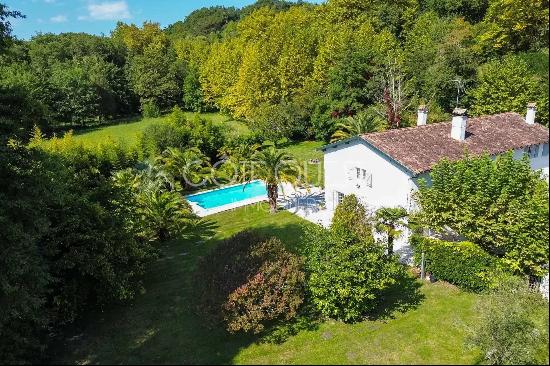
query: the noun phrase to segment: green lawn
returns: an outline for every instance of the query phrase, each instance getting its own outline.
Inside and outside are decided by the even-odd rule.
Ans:
[[[75,140],[83,142],[85,144],[91,144],[93,145],[111,140],[122,141],[129,145],[135,143],[139,134],[148,126],[162,121],[165,117],[157,118],[142,118],[138,120],[107,126],[96,127],[88,129],[80,130],[74,132]],[[229,117],[219,113],[203,113],[199,116],[212,120],[215,124],[226,125],[231,134],[240,135],[248,133],[249,131],[248,127],[242,122],[234,120]],[[188,111],[186,114],[190,119],[197,114]]]
[[[202,364],[309,363],[473,363],[479,360],[476,352],[464,350],[463,343],[466,325],[474,321],[472,306],[476,297],[443,284],[424,284],[419,289],[398,290],[388,296],[386,302],[393,310],[384,316],[352,325],[331,321],[322,324],[316,329],[300,332],[281,345],[258,343],[254,336],[232,336],[220,328],[209,329],[194,312],[192,275],[197,257],[205,253],[222,239],[247,228],[254,228],[279,237],[292,249],[299,247],[303,225],[308,224],[287,211],[269,215],[266,205],[246,207],[213,216],[209,220],[215,227],[215,236],[203,243],[196,239],[171,243],[162,248],[165,256],[151,266],[145,282],[147,291],[130,304],[90,315],[82,329],[78,330],[61,345],[58,361],[68,363],[117,364],[179,363]],[[415,306],[406,295],[415,292]],[[408,311],[402,311],[407,304],[411,307]]]
[[[326,143],[318,141],[306,141],[289,144],[290,145],[284,149],[298,160],[300,161],[300,166],[302,167],[304,176],[306,176],[309,183],[318,186],[323,186],[324,182],[323,157],[323,152],[318,149]],[[319,160],[320,164],[312,164],[308,161],[312,159],[316,159]]]

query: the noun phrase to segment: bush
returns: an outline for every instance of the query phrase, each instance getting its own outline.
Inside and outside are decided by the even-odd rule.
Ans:
[[[149,155],[156,155],[160,154],[170,147],[176,148],[184,150],[190,147],[196,147],[211,159],[215,159],[219,149],[223,146],[225,135],[223,128],[213,123],[209,120],[201,118],[198,115],[194,118],[188,119],[183,111],[176,106],[164,121],[150,125],[144,130],[139,142],[140,148]]]
[[[306,231],[307,251],[306,265],[308,276],[308,291],[313,305],[323,316],[342,320],[347,322],[360,321],[362,317],[375,309],[382,291],[395,283],[395,279],[402,268],[394,256],[386,256],[384,247],[375,243],[372,237],[361,237],[349,232],[334,230],[327,230],[320,227],[312,227]]]
[[[159,107],[153,102],[145,102],[142,106],[142,113],[144,117],[149,118],[159,117],[161,113]]]
[[[344,197],[341,203],[337,206],[332,223],[332,229],[337,231],[350,232],[354,233],[359,237],[372,238],[372,228],[368,218],[366,209],[359,201],[355,195],[349,195]]]
[[[425,253],[426,265],[426,271],[432,273],[435,278],[446,281],[467,290],[476,291],[481,291],[493,287],[496,283],[499,276],[499,267],[500,260],[486,252],[477,245],[470,242],[449,242],[428,238],[415,237],[413,240],[415,243],[415,254],[418,260],[422,251]]]
[[[490,293],[480,298],[476,310],[479,315],[479,319],[470,330],[471,334],[468,340],[469,344],[479,349],[483,352],[485,360],[490,364],[548,364],[548,304],[537,291],[530,289],[526,282],[517,278],[510,278]]]
[[[196,281],[199,285],[198,294],[200,311],[212,322],[224,322],[229,332],[245,331],[257,333],[263,330],[267,322],[279,319],[288,320],[296,316],[298,310],[304,299],[304,286],[305,276],[302,270],[302,262],[300,258],[286,251],[282,243],[276,238],[267,239],[251,231],[246,231],[224,241],[208,255],[200,260],[196,274]]]

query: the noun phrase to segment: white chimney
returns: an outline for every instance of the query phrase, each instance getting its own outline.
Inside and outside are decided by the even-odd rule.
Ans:
[[[461,141],[465,141],[467,122],[467,118],[466,109],[456,108],[453,112],[452,124],[451,137],[456,140]]]
[[[527,124],[531,124],[531,125],[535,123],[536,112],[537,108],[536,107],[536,103],[529,103],[527,107],[527,109],[526,120]]]
[[[417,126],[427,125],[428,110],[426,106],[425,105],[421,105],[420,107],[419,105],[418,111]]]

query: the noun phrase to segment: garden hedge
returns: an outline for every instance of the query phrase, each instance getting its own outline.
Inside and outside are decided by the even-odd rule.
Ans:
[[[480,248],[477,244],[470,242],[448,242],[432,238],[414,237],[416,257],[418,263],[422,252],[425,252],[426,265],[425,269],[437,279],[446,281],[461,288],[477,292],[484,290],[493,286],[496,282],[501,271],[500,260]]]

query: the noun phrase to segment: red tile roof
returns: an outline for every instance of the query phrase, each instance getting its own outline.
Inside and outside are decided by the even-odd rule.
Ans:
[[[465,140],[461,142],[451,138],[451,122],[444,122],[367,134],[359,136],[364,140],[415,174],[419,174],[428,171],[443,158],[450,160],[460,160],[466,152],[471,155],[478,155],[487,154],[494,155],[542,143],[549,143],[549,129],[539,124],[528,125],[523,117],[516,113],[504,113],[495,115],[472,118],[468,120]]]

